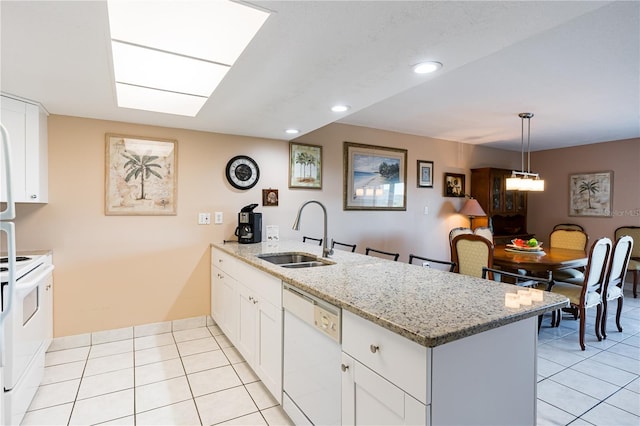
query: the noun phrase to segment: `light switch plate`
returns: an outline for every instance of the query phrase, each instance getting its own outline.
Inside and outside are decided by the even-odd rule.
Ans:
[[[209,213],[199,213],[198,218],[198,224],[201,225],[207,225],[211,224],[211,214]]]
[[[223,212],[215,212],[214,215],[214,223],[217,224],[222,224],[223,222]]]

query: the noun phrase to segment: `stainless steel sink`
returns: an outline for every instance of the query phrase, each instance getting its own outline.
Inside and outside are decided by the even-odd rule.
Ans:
[[[297,263],[285,264],[279,265],[285,268],[305,268],[312,267],[325,266],[330,264],[319,261],[311,261],[309,262],[301,262]]]
[[[278,253],[276,254],[268,254],[258,255],[259,258],[274,264],[287,268],[304,268],[330,265],[334,263],[323,261],[312,255],[301,253]]]

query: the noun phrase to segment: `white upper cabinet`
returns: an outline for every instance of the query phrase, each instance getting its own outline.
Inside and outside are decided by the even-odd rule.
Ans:
[[[14,198],[15,202],[48,203],[48,162],[47,113],[39,104],[28,102],[5,96],[1,96],[1,106],[0,121],[5,127],[9,134],[12,160],[12,175]],[[0,201],[6,201],[6,183],[3,179],[0,183]],[[5,161],[0,161],[3,166]]]

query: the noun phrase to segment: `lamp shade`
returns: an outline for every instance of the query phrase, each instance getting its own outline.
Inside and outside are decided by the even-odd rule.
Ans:
[[[462,208],[459,213],[467,216],[472,217],[486,216],[486,214],[476,199],[470,198],[472,199],[468,199]]]

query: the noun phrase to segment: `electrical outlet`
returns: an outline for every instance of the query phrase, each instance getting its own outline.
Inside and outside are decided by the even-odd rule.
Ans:
[[[222,224],[223,222],[223,212],[215,212],[214,215],[214,223],[217,224]]]
[[[211,224],[211,214],[209,213],[199,213],[198,218],[198,224],[201,225],[207,225]]]

